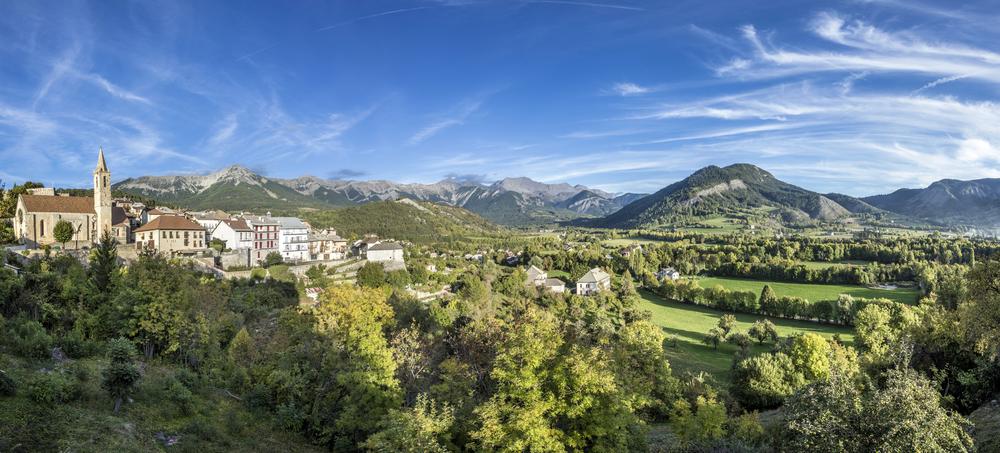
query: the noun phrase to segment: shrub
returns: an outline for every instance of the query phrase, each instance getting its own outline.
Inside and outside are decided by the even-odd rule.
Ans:
[[[76,359],[86,357],[93,354],[95,349],[93,343],[85,339],[81,332],[73,330],[58,339],[58,345],[68,357]]]
[[[77,399],[80,394],[80,389],[75,379],[65,374],[57,372],[50,372],[46,373],[41,373],[33,377],[28,385],[27,392],[28,397],[37,403],[49,405],[57,403],[65,403]]]
[[[47,333],[45,329],[39,322],[18,318],[8,322],[9,331],[8,336],[8,341],[16,354],[24,357],[45,358],[49,356],[53,342],[51,337]]]
[[[13,379],[8,376],[4,371],[0,371],[0,396],[12,396],[16,395],[17,390],[17,386]]]

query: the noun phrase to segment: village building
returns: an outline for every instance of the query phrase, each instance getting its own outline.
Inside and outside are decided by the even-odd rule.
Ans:
[[[659,280],[678,280],[680,277],[680,273],[672,267],[668,267],[666,268],[662,268],[655,274],[658,281]]]
[[[190,213],[191,219],[201,225],[205,230],[207,232],[206,241],[210,243],[213,238],[212,233],[222,221],[230,218],[229,214],[222,211],[216,211],[194,212]]]
[[[402,263],[404,260],[404,250],[402,246],[395,242],[381,242],[367,247],[366,256],[366,260],[373,262],[397,262]]]
[[[136,247],[140,249],[151,249],[159,252],[173,254],[193,253],[206,248],[206,233],[203,227],[197,223],[185,217],[177,215],[162,215],[135,230]]]
[[[344,259],[347,249],[347,241],[339,236],[334,229],[326,229],[308,235],[308,249],[311,260],[320,260],[324,261]]]
[[[292,217],[273,217],[273,220],[278,223],[278,249],[284,261],[295,262],[309,261],[310,257],[309,252],[309,243],[308,239],[309,227],[298,218]]]
[[[547,273],[543,270],[533,265],[528,268],[526,272],[527,276],[527,283],[536,286],[541,286],[545,283],[548,278]]]
[[[265,216],[244,216],[244,218],[254,231],[254,239],[251,258],[258,263],[263,262],[270,253],[278,252],[279,230],[279,224],[268,214]]]
[[[76,197],[57,194],[52,188],[31,190],[26,194],[19,195],[13,221],[15,237],[26,246],[33,248],[56,243],[54,232],[55,225],[60,221],[68,221],[73,227],[74,233],[71,240],[75,245],[81,242],[88,245],[99,240],[103,232],[108,232],[122,244],[130,241],[132,224],[129,220],[124,209],[114,206],[111,194],[110,171],[107,166],[103,152],[100,149],[97,165],[93,173],[94,197]]]
[[[540,286],[544,290],[549,292],[563,294],[566,290],[565,284],[562,280],[554,278],[546,278]]]
[[[254,245],[255,232],[244,219],[225,219],[220,221],[216,227],[206,239],[210,241],[213,239],[217,239],[225,243],[225,248],[232,250],[245,249],[252,249]]]
[[[367,251],[370,246],[380,243],[381,241],[377,236],[373,235],[367,235],[365,238],[358,240],[353,243],[351,248],[354,255],[359,256],[366,256]]]
[[[610,290],[611,286],[610,275],[599,268],[593,268],[581,277],[576,283],[576,293],[580,295],[593,295],[606,290]]]

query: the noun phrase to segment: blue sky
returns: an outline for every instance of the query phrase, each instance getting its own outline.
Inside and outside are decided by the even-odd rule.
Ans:
[[[62,187],[88,185],[98,146],[104,146],[115,180],[137,175],[203,173],[237,163],[274,177],[314,176],[430,183],[449,176],[494,180],[506,176],[527,176],[541,181],[579,183],[615,192],[656,190],[705,165],[750,162],[764,167],[780,178],[811,189],[865,195],[924,185],[941,178],[1000,177],[1000,7],[995,3],[926,3],[883,0],[833,2],[579,1],[464,0],[297,2],[44,2],[11,0],[0,3],[0,178],[9,183],[31,179]]]

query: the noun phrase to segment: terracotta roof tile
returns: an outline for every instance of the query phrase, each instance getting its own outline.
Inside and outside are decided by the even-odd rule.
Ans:
[[[94,197],[88,197],[54,196],[48,195],[32,195],[22,194],[21,197],[28,212],[45,212],[68,213],[95,214],[94,207]]]
[[[202,226],[186,217],[174,215],[162,215],[136,229],[135,232],[141,232],[157,230],[204,230]]]

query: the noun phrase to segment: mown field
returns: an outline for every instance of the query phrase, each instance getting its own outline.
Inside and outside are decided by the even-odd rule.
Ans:
[[[728,382],[733,355],[737,352],[738,346],[727,344],[720,345],[717,350],[700,342],[707,331],[716,326],[718,320],[725,312],[709,308],[665,300],[649,292],[642,291],[641,308],[650,311],[652,322],[662,327],[669,338],[665,349],[675,374],[707,372],[721,382]],[[775,325],[780,336],[785,336],[798,332],[814,332],[829,338],[838,333],[842,341],[849,344],[853,342],[853,330],[847,327],[745,314],[736,314],[737,322],[736,330],[747,331],[754,321],[764,318],[770,319]],[[761,353],[771,350],[772,344],[759,345],[755,344],[752,348],[753,353]]]
[[[700,277],[699,284],[704,288],[710,288],[719,285],[731,290],[742,291],[749,291],[760,293],[765,285],[770,285],[778,296],[791,296],[804,298],[810,301],[827,300],[837,299],[840,294],[847,294],[854,297],[867,298],[884,298],[907,304],[915,304],[919,295],[915,289],[899,288],[895,290],[873,289],[860,286],[825,284],[808,284],[716,277]]]

